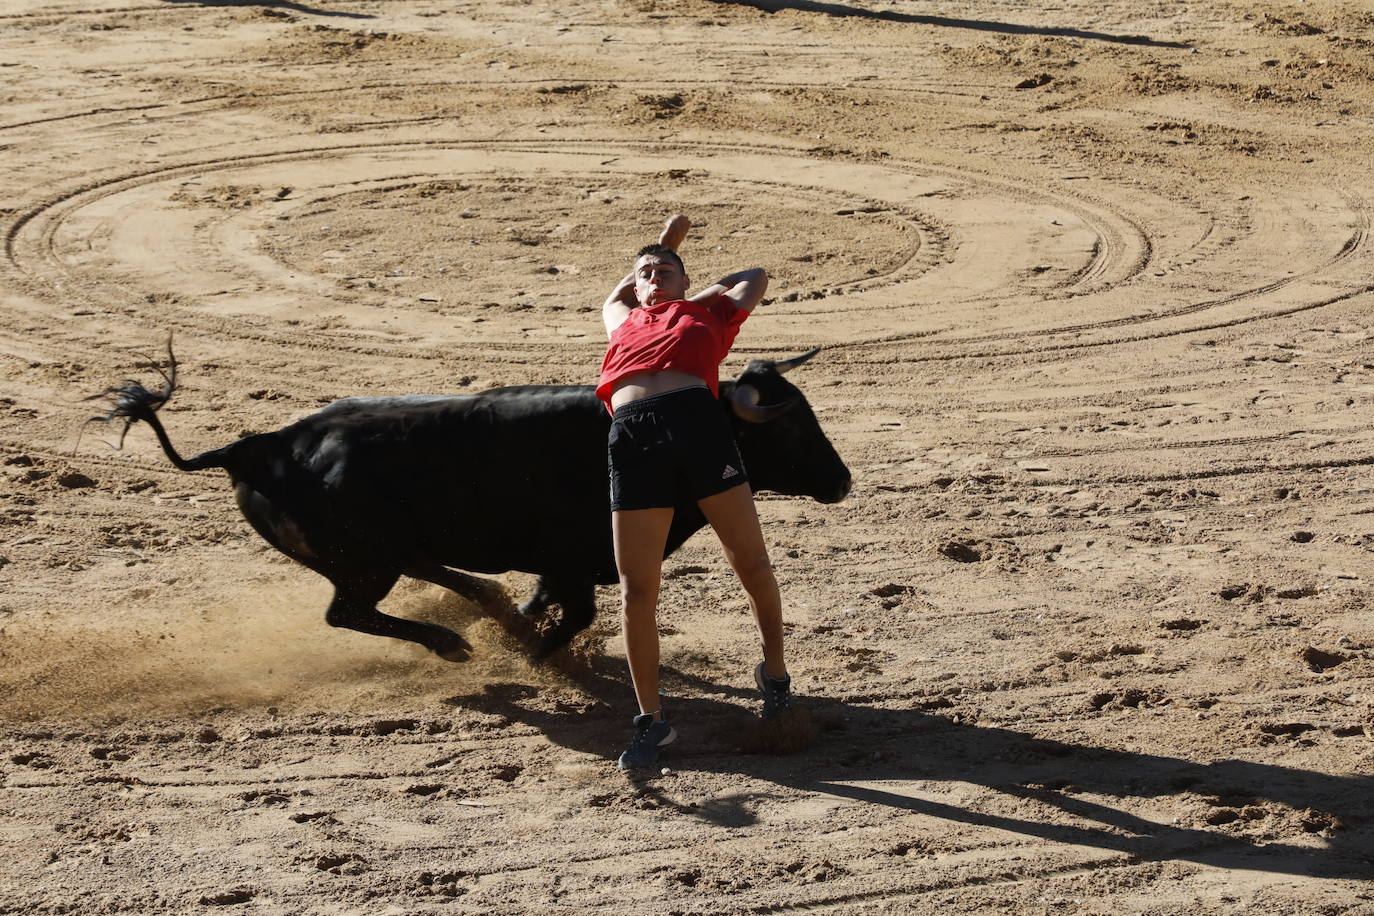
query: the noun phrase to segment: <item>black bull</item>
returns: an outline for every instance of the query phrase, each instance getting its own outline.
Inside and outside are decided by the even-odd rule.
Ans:
[[[570,642],[596,615],[594,586],[618,581],[612,546],[606,455],[609,416],[589,386],[515,386],[456,396],[416,396],[347,398],[278,431],[251,436],[184,460],[173,447],[156,413],[175,390],[175,359],[159,393],[131,381],[105,392],[113,408],[96,420],[145,421],[152,427],[169,459],[181,470],[226,469],[235,487],[238,505],[252,526],[275,548],[330,580],[336,591],[325,618],[333,626],[414,641],[442,655],[459,658],[471,646],[446,627],[384,615],[375,608],[403,574],[435,583],[476,601],[495,597],[494,583],[455,570],[490,574],[516,570],[538,575],[535,592],[519,611],[533,617],[557,603],[564,613],[535,649],[540,658]],[[807,401],[782,374],[815,354],[815,350],[786,361],[753,360],[737,380],[722,382],[720,403],[727,412],[753,488],[837,503],[850,491],[850,473],[820,427]],[[707,523],[694,501],[685,498],[676,506],[665,557]]]

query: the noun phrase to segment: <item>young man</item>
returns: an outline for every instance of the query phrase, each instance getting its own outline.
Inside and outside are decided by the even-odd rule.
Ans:
[[[663,717],[659,699],[659,646],[656,613],[664,548],[679,493],[695,500],[720,540],[727,559],[745,589],[761,637],[764,659],[755,669],[755,679],[764,697],[763,717],[772,718],[790,706],[790,680],[784,660],[780,598],[746,474],[729,423],[718,402],[718,365],[728,353],[739,329],[766,292],[768,276],[760,267],[733,273],[688,298],[689,278],[677,250],[691,225],[687,218],[676,214],[668,220],[657,244],[641,249],[632,272],[619,283],[602,307],[609,340],[597,392],[613,415],[608,445],[614,547],[622,591],[622,622],[625,647],[640,713],[634,720],[634,735],[618,762],[621,768],[651,766],[677,735]]]

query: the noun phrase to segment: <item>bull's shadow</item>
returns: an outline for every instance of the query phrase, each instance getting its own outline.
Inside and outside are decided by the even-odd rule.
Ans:
[[[1144,35],[1118,35],[1068,27],[1023,25],[996,21],[967,19],[923,14],[900,13],[888,10],[870,10],[840,3],[817,0],[710,0],[716,3],[744,6],[771,12],[786,10],[815,13],[837,17],[850,17],[892,22],[918,24],[1013,35],[1036,35],[1073,38],[1121,44],[1184,49],[1190,46],[1181,42],[1156,40]]]
[[[325,9],[287,0],[161,0],[161,2],[200,7],[263,7],[296,13],[330,17],[356,19],[371,19],[376,17],[371,14],[346,12]]]
[[[1012,729],[959,724],[943,716],[917,711],[877,709],[814,696],[804,701],[822,732],[813,748],[784,757],[741,753],[739,738],[754,729],[755,691],[718,685],[665,666],[664,681],[672,690],[692,696],[671,696],[665,705],[681,738],[661,759],[672,770],[742,775],[792,788],[1061,843],[1115,851],[1142,861],[1184,860],[1210,866],[1329,878],[1368,879],[1374,875],[1374,776],[1332,774],[1234,759],[1202,764],[1179,758],[1048,740]],[[583,714],[538,711],[523,704],[539,691],[526,685],[489,685],[478,695],[452,698],[454,705],[475,706],[539,729],[556,744],[604,759],[608,770],[628,734],[627,681],[622,664],[602,659],[575,678],[583,688],[604,701]],[[1323,833],[1327,845],[1317,849],[1212,829],[1161,824],[1078,794],[1127,798],[1162,798],[1186,792],[1213,800],[1220,824],[1239,809],[1237,824],[1256,812],[1265,817],[1276,813],[1264,803],[1284,807],[1306,830]],[[1087,824],[1072,825],[983,812],[902,794],[872,785],[887,780],[955,781],[977,784],[1020,800],[1035,800]],[[729,828],[753,824],[752,795],[717,798],[697,808],[668,797],[671,784],[654,772],[629,776],[640,792],[666,808]]]

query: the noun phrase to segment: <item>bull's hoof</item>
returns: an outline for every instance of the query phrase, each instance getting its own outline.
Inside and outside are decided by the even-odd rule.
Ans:
[[[461,635],[446,628],[434,626],[435,633],[433,638],[427,642],[427,647],[436,654],[450,661],[467,661],[473,647]]]
[[[471,657],[470,650],[463,648],[459,648],[445,652],[436,652],[439,658],[449,662],[459,663],[469,661]]]
[[[532,599],[517,606],[517,611],[523,618],[532,619],[542,617],[547,611],[549,605]]]
[[[534,646],[531,655],[532,662],[537,665],[543,663],[552,655],[569,644],[570,640],[553,637],[546,637],[537,641]]]

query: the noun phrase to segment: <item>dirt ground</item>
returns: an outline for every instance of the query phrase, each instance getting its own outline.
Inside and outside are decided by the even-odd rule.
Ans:
[[[1374,579],[1374,14],[1361,0],[1059,0],[1054,5],[920,0],[568,0],[562,4],[463,0],[115,0],[0,0],[0,901],[0,913],[530,913],[1374,913],[1374,622],[1367,590]],[[787,604],[793,675],[821,735],[795,755],[752,754],[755,643],[742,596],[711,537],[699,534],[669,560],[662,611],[668,711],[682,736],[659,772],[631,779],[614,769],[633,711],[609,588],[596,627],[556,664],[536,668],[498,622],[438,587],[403,580],[383,608],[459,628],[476,647],[471,661],[451,664],[410,645],[325,626],[329,584],[266,547],[239,515],[222,473],[177,473],[141,425],[116,452],[87,397],[128,376],[153,382],[159,352],[174,331],[183,387],[161,416],[186,455],[283,425],[345,395],[476,391],[501,384],[593,382],[604,342],[597,307],[639,246],[677,209],[698,221],[683,251],[698,282],[742,266],[767,266],[774,285],[723,368],[824,347],[794,378],[856,477],[852,496],[836,506],[762,493],[758,502]],[[530,576],[500,577],[513,601],[529,594]]]

